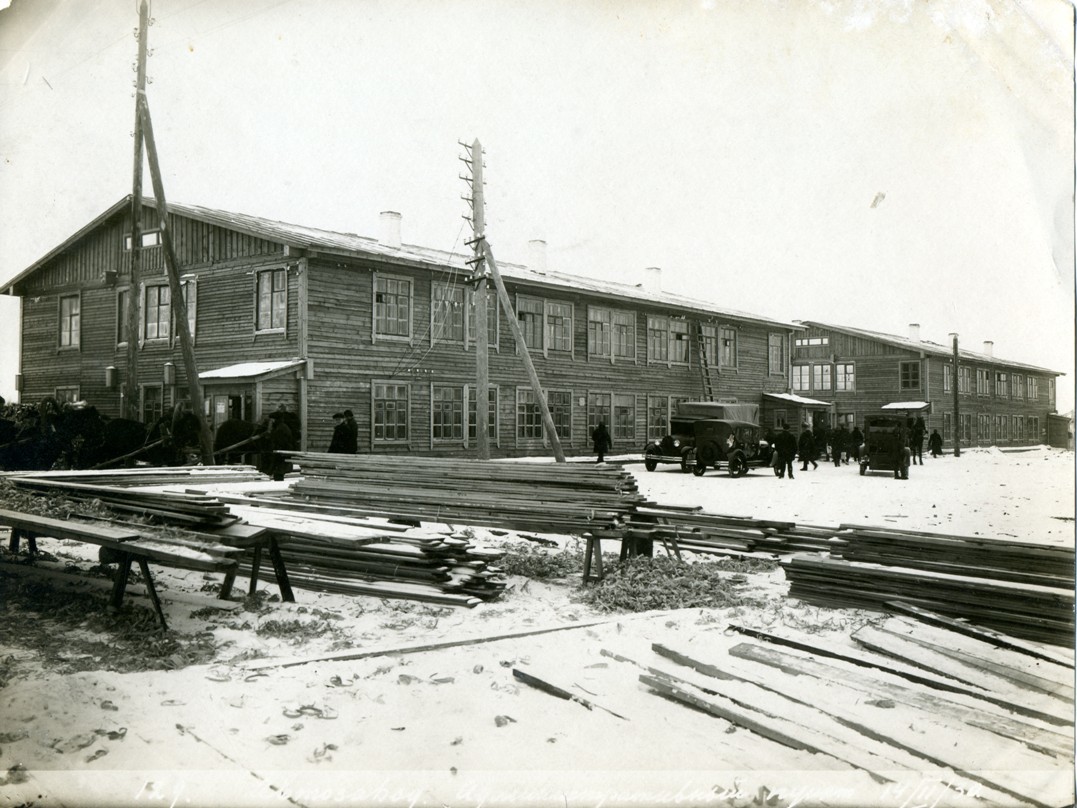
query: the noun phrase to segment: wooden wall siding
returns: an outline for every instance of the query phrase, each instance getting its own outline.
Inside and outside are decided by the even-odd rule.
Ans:
[[[442,341],[432,345],[429,332],[431,276],[424,272],[400,269],[388,274],[413,279],[412,342],[372,340],[372,292],[375,267],[358,262],[312,258],[309,270],[309,330],[308,353],[316,369],[308,389],[308,423],[310,446],[325,448],[332,435],[331,413],[350,407],[358,422],[361,451],[371,447],[371,384],[375,381],[396,381],[410,385],[410,439],[406,450],[415,452],[460,453],[463,444],[432,442],[430,424],[430,385],[475,385],[474,349],[459,342]],[[635,433],[631,447],[621,445],[618,451],[635,451],[646,442],[646,394],[694,398],[702,398],[702,383],[696,347],[693,342],[689,366],[647,363],[647,314],[671,315],[672,311],[651,307],[636,307],[636,362],[589,358],[587,351],[587,307],[593,305],[633,310],[601,298],[559,290],[545,295],[509,284],[510,297],[518,293],[573,305],[573,352],[567,353],[531,354],[546,388],[572,391],[571,437],[563,441],[566,452],[577,454],[590,452],[586,405],[578,405],[591,391],[636,396]],[[549,452],[542,440],[516,440],[516,388],[529,385],[504,313],[500,311],[499,345],[490,351],[490,381],[499,388],[500,447],[490,447],[493,455]],[[787,377],[768,374],[767,346],[769,327],[742,323],[739,328],[739,370],[716,374],[715,394],[757,403],[762,391],[785,392]]]

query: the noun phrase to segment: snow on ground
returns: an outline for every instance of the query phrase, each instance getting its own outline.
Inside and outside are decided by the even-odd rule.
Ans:
[[[782,572],[749,576],[745,589],[763,599],[760,607],[605,615],[571,599],[579,581],[544,583],[517,578],[502,600],[467,609],[297,591],[297,604],[274,603],[265,611],[194,611],[210,603],[215,576],[160,568],[156,575],[172,630],[187,633],[210,631],[220,645],[211,663],[127,675],[99,669],[64,675],[35,664],[35,650],[8,646],[0,633],[0,658],[20,673],[0,689],[0,805],[167,806],[430,806],[799,805],[903,806],[1006,805],[1010,798],[986,791],[978,801],[976,785],[944,768],[905,771],[886,784],[829,758],[777,745],[721,719],[666,701],[640,685],[638,664],[675,667],[652,653],[652,642],[715,661],[744,638],[727,630],[730,623],[809,633],[820,641],[852,647],[848,632],[877,614],[826,609],[783,598]],[[699,505],[708,511],[821,525],[855,523],[1074,544],[1074,454],[1039,449],[1021,453],[975,450],[926,462],[903,481],[826,464],[785,481],[760,468],[737,481],[712,471],[700,479],[668,466],[648,474],[640,464],[627,464],[647,498],[665,504]],[[1072,759],[1051,770],[1029,773],[1040,785],[1036,796],[1055,805],[1072,799]],[[531,672],[594,704],[591,709],[533,689],[514,678],[513,668]],[[91,564],[95,548],[41,540],[64,563]],[[566,627],[560,630],[412,653],[409,647]],[[273,622],[306,621],[325,633],[259,634]],[[1008,767],[989,746],[979,751],[983,769]],[[900,707],[889,711],[896,726],[912,720]],[[505,540],[477,528],[479,542]]]

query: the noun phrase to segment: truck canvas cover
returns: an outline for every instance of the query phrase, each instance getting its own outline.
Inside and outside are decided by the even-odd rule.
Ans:
[[[736,420],[755,425],[759,425],[759,405],[750,403],[735,403],[696,401],[689,401],[677,403],[677,418]]]

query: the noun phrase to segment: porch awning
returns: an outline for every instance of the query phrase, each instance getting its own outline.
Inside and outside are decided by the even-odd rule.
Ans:
[[[884,405],[881,409],[885,411],[922,411],[930,408],[930,403],[922,401],[903,401],[901,402],[895,402]]]
[[[307,360],[302,359],[287,359],[283,360],[257,361],[235,364],[212,370],[201,372],[198,378],[204,382],[242,381],[251,382],[274,376],[304,366]]]
[[[829,403],[800,396],[790,393],[763,393],[764,398],[779,401],[788,404],[794,404],[799,406],[818,407],[830,407]]]

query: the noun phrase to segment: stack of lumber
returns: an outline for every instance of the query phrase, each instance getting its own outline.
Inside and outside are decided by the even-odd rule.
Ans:
[[[376,520],[309,514],[277,508],[231,505],[231,511],[249,524],[266,528],[284,538],[280,546],[293,584],[316,591],[418,600],[443,604],[472,606],[500,595],[505,587],[504,579],[491,563],[502,556],[504,552],[474,548],[465,538],[412,529]]]
[[[834,558],[797,555],[783,563],[792,596],[821,605],[887,610],[889,601],[899,601],[952,618],[959,619],[1018,637],[1060,645],[1071,645],[1074,632],[1074,606],[1073,549],[971,537],[866,528],[845,528],[833,545]]]
[[[302,477],[291,487],[293,496],[361,515],[554,533],[577,533],[619,522],[642,500],[633,477],[620,467],[584,464],[535,464],[404,456],[297,453],[290,456],[301,468]]]

